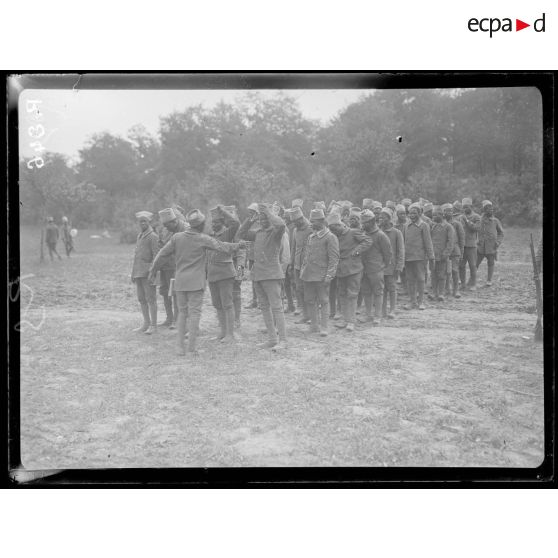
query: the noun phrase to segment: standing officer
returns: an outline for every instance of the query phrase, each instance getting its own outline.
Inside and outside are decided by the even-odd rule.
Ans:
[[[339,243],[336,236],[326,227],[324,209],[312,209],[310,216],[310,221],[313,232],[308,236],[304,259],[301,270],[301,277],[304,282],[304,299],[307,306],[311,322],[311,332],[319,332],[321,336],[328,336],[328,320],[330,311],[329,304],[329,289],[331,282],[335,275],[339,260]]]
[[[159,250],[159,238],[153,229],[150,224],[153,214],[147,211],[141,211],[136,213],[136,217],[140,231],[137,238],[131,277],[131,282],[136,284],[137,295],[140,305],[144,321],[143,325],[135,329],[134,331],[151,334],[157,331],[157,314],[156,287],[153,285],[155,276],[149,278],[149,270]]]
[[[153,278],[159,268],[161,259],[169,255],[175,255],[176,267],[174,291],[177,297],[179,312],[177,323],[177,354],[185,356],[184,338],[186,330],[188,324],[188,353],[192,356],[197,355],[196,344],[202,308],[206,279],[206,269],[207,249],[231,254],[241,246],[239,243],[229,243],[221,242],[203,232],[205,224],[205,217],[197,208],[188,213],[186,217],[190,228],[183,232],[174,234],[170,240],[159,252],[150,269],[149,275]]]

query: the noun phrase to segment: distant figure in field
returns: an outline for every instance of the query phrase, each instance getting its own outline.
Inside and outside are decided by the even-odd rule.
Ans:
[[[46,234],[46,238],[45,240],[48,248],[51,261],[53,261],[53,254],[55,254],[60,261],[62,259],[59,253],[57,252],[56,247],[60,235],[59,230],[57,226],[54,221],[54,217],[50,217],[47,219]]]
[[[73,238],[71,232],[71,226],[67,217],[63,215],[62,220],[62,237],[64,244],[67,256],[70,257],[70,253],[74,250],[73,242]]]

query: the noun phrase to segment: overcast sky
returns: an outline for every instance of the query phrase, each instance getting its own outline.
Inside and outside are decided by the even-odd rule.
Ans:
[[[38,124],[26,111],[27,100],[41,100],[41,122],[45,129],[45,135],[39,140],[47,150],[63,153],[74,158],[86,140],[94,133],[105,131],[115,134],[125,135],[129,128],[136,124],[142,124],[153,134],[157,134],[160,116],[164,116],[175,110],[184,110],[187,106],[202,104],[207,107],[212,107],[222,100],[231,103],[247,92],[236,90],[109,90],[78,90],[25,90],[19,98],[20,140],[20,155],[26,157],[35,154],[30,144],[35,140],[29,137],[29,127]],[[302,112],[306,117],[319,120],[325,124],[342,109],[370,91],[361,90],[290,90],[285,93],[296,98]],[[278,91],[260,90],[261,95],[273,97]]]

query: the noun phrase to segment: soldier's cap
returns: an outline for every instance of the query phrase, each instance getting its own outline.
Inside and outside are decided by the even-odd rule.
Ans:
[[[324,201],[317,201],[315,202],[314,203],[314,209],[320,209],[323,211],[327,210],[326,209],[326,205]]]
[[[389,200],[387,201],[386,202],[386,207],[390,208],[391,209],[395,209],[396,205],[394,201]]]
[[[357,206],[353,206],[350,210],[350,216],[356,216],[360,218],[360,216],[362,209]]]
[[[411,203],[409,207],[409,210],[413,208],[419,210],[419,213],[421,209],[421,205],[417,202],[413,202],[415,203]]]
[[[341,215],[343,211],[342,207],[337,202],[333,205],[330,204],[330,208],[328,213],[335,213],[341,216]]]
[[[344,200],[339,202],[340,206],[344,209],[350,209],[353,205],[354,204],[350,201],[348,200]]]
[[[372,209],[382,209],[382,203],[378,201],[374,201],[372,207]]]
[[[433,205],[432,208],[433,213],[436,212],[441,212],[442,210],[442,209],[440,205]]]
[[[342,224],[341,218],[339,214],[337,213],[331,213],[327,216],[326,220],[328,227],[329,225],[338,224],[338,225]]]
[[[398,212],[402,211],[406,211],[405,206],[401,204],[397,204],[395,207],[395,211]]]
[[[472,206],[472,198],[463,198],[462,203],[461,201],[462,205],[463,206],[467,205]]]
[[[148,211],[140,211],[135,214],[136,219],[145,218],[146,218],[149,220],[151,220],[154,214]]]
[[[385,214],[389,216],[390,220],[393,218],[393,213],[391,209],[392,208],[387,207],[383,207],[381,211],[382,214]]]
[[[453,211],[453,205],[450,203],[446,203],[441,206],[442,211],[446,211],[444,210],[448,209]]]
[[[323,209],[319,208],[315,208],[311,210],[310,216],[310,220],[316,220],[325,219],[325,217]]]
[[[237,209],[235,205],[231,205],[229,206],[224,206],[224,209],[228,212],[234,215],[238,214],[237,213]]]
[[[291,221],[293,221],[299,219],[304,216],[302,210],[300,206],[296,206],[291,209],[287,211],[290,215]]]
[[[202,212],[198,209],[192,209],[187,215],[187,219],[189,224],[194,227],[203,224],[205,221],[205,217]]]
[[[47,220],[47,222],[53,222],[54,220],[54,218],[52,217],[48,217]],[[136,216],[137,218],[137,213]]]
[[[374,203],[374,200],[368,198],[364,198],[366,199],[363,199],[363,204],[362,202],[363,209],[370,208],[372,208]]]
[[[177,217],[173,209],[171,208],[167,208],[160,210],[158,213],[162,224],[164,224],[174,220],[178,218]]]
[[[375,214],[371,211],[368,209],[364,209],[361,213],[361,214],[360,218],[362,223],[365,223],[370,221],[375,220]]]
[[[210,214],[213,220],[214,219],[221,217],[221,212],[220,208],[216,206],[217,207],[210,208]]]
[[[401,204],[405,206],[406,205],[410,206],[412,204],[412,200],[408,198],[406,198],[401,201]]]
[[[303,200],[298,198],[293,200],[292,201],[291,207],[293,208],[298,207],[302,208],[303,204]]]
[[[452,206],[454,209],[461,210],[462,206],[461,202],[460,202],[457,200],[453,202]]]
[[[487,200],[483,200],[482,203],[482,207],[485,208],[487,206],[491,206],[493,205],[491,201]]]
[[[248,211],[249,210],[253,211],[258,212],[259,210],[258,204],[254,202],[255,203],[251,203],[248,207]]]
[[[68,218],[65,216],[62,217],[62,222],[68,222]]]
[[[423,210],[426,211],[433,210],[435,206],[430,202],[425,202],[423,206]],[[437,205],[436,207],[438,207]]]

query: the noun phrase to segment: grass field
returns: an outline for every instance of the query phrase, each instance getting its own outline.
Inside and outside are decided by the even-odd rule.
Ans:
[[[400,310],[396,319],[375,327],[359,327],[353,335],[336,330],[325,340],[294,324],[293,315],[287,315],[290,349],[277,355],[254,347],[266,337],[257,330],[263,326],[259,311],[243,310],[241,340],[236,346],[220,346],[210,338],[218,326],[207,292],[201,326],[200,355],[196,360],[175,356],[175,332],[166,329],[151,337],[130,331],[141,322],[134,288],[129,279],[133,247],[108,238],[90,239],[100,231],[79,231],[75,255],[62,261],[39,263],[39,230],[21,228],[21,428],[22,462],[27,468],[277,466],[439,466],[536,467],[543,459],[543,347],[531,341],[535,317],[535,300],[528,241],[530,231],[537,240],[540,230],[508,229],[497,263],[494,286],[444,303],[430,303],[424,312]],[[480,284],[485,283],[485,263],[479,271]],[[249,284],[244,285],[243,296],[248,301]],[[162,300],[159,296],[159,312],[163,316]]]

